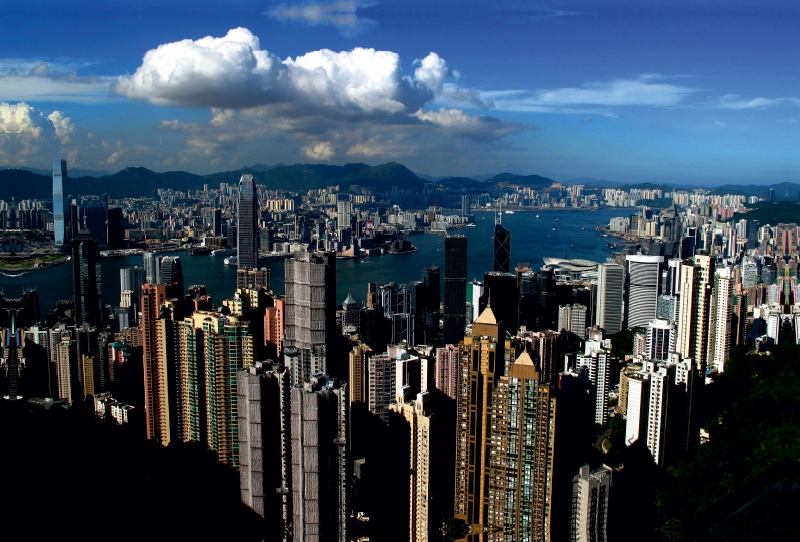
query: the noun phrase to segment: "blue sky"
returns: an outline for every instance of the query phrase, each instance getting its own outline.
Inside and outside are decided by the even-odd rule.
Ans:
[[[546,175],[563,182],[581,176],[626,181],[706,183],[795,181],[800,175],[800,87],[797,30],[800,8],[787,1],[702,1],[636,2],[623,0],[542,2],[507,1],[498,6],[476,1],[240,1],[232,8],[216,1],[173,0],[166,9],[157,1],[79,2],[5,0],[0,8],[0,17],[9,22],[0,36],[0,166],[46,167],[53,157],[66,157],[72,167],[114,171],[129,166],[208,173],[259,163],[403,163],[416,172],[438,175],[470,175],[505,171]]]

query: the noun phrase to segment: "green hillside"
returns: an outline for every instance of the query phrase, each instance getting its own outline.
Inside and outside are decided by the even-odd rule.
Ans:
[[[745,213],[735,213],[734,217],[729,220],[736,221],[741,219],[752,220],[758,220],[763,225],[767,224],[774,225],[781,223],[795,223],[800,224],[800,202],[795,202],[786,201],[782,202],[760,202],[748,207],[749,210]]]

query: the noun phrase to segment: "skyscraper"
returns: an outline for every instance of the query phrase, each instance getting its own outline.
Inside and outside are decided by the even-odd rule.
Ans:
[[[141,308],[141,299],[142,287],[146,282],[146,274],[144,268],[137,266],[120,270],[120,289],[121,295],[120,306],[123,307],[129,306],[133,308],[130,315],[134,322],[138,321],[137,313]],[[126,296],[126,292],[129,292],[126,299],[122,300]]]
[[[238,252],[238,269],[256,269],[258,264],[258,199],[255,184],[251,175],[243,174],[239,182],[237,242]]]
[[[490,306],[473,323],[473,335],[464,337],[460,345],[461,377],[457,402],[458,416],[458,432],[456,438],[456,474],[455,516],[468,524],[485,526],[494,525],[488,516],[488,504],[485,500],[489,494],[487,486],[491,480],[487,471],[489,447],[491,443],[493,422],[490,415],[493,393],[505,369],[505,352],[510,346],[505,339],[505,331],[496,319]]]
[[[214,209],[212,219],[212,233],[214,237],[222,237],[222,216],[221,209]]]
[[[732,302],[734,281],[733,276],[733,269],[729,267],[716,268],[713,287],[709,339],[709,345],[708,364],[709,368],[715,368],[719,372],[724,372],[726,362],[729,357],[732,335],[733,306]]]
[[[662,361],[667,359],[670,353],[675,351],[677,335],[675,323],[663,318],[657,318],[648,323],[646,350],[646,359],[656,361]]]
[[[179,405],[175,412],[177,433],[171,438],[204,442],[209,448],[215,452],[222,463],[236,467],[239,460],[239,437],[237,379],[240,371],[247,371],[254,363],[255,344],[247,321],[232,315],[226,316],[217,312],[197,311],[181,321],[177,327],[178,359],[174,364],[177,368],[175,379],[178,383],[170,401]]]
[[[471,202],[471,196],[467,194],[462,196],[462,204],[461,217],[465,217],[469,216],[470,212]]]
[[[257,361],[254,366],[239,372],[237,380],[237,392],[239,408],[239,456],[241,501],[264,518],[268,530],[266,540],[287,540],[292,518],[291,471],[291,413],[290,409],[291,389],[289,373],[282,364],[271,365]]]
[[[664,256],[626,255],[626,261],[628,265],[627,284],[626,322],[628,328],[645,327],[656,315],[657,300],[659,293],[659,282],[661,275],[661,270],[664,260]]]
[[[167,302],[167,290],[165,285],[156,286],[147,284],[143,287],[142,298],[142,318],[141,327],[143,352],[145,404],[144,409],[148,439],[155,440],[166,447],[171,442],[170,411],[170,402],[177,399],[169,397],[168,373],[171,362],[170,356],[178,353],[171,349],[166,335],[168,330],[162,317],[162,306]]]
[[[67,223],[65,218],[66,206],[63,189],[63,182],[67,175],[67,164],[65,160],[53,160],[53,224],[55,239],[55,247],[59,249],[64,247],[66,243],[66,231]]]
[[[466,299],[467,265],[467,238],[463,236],[446,236],[445,241],[444,303],[443,320],[444,318],[443,339],[444,344],[457,344],[464,336],[466,317],[465,313]]]
[[[624,297],[624,280],[625,274],[624,267],[610,261],[605,264],[599,264],[598,271],[597,316],[596,321],[597,325],[605,330],[609,336],[622,330],[623,301]]]
[[[681,277],[681,288],[676,350],[684,358],[693,358],[700,368],[704,369],[707,365],[708,359],[708,336],[712,297],[715,260],[708,255],[698,254],[691,260],[685,261],[682,266]]]
[[[549,382],[545,381],[526,350],[509,367],[507,376],[501,377],[491,408],[491,428],[492,438],[488,452],[489,461],[487,481],[489,488],[487,497],[489,525],[503,526],[503,534],[511,534],[511,540],[551,540],[552,490],[556,405]],[[504,537],[496,537],[497,541],[509,539]]]
[[[493,271],[505,273],[509,273],[510,269],[510,257],[511,233],[507,228],[502,225],[502,215],[498,215],[494,230],[493,243],[494,243],[493,258]]]
[[[492,309],[497,319],[503,323],[503,327],[512,334],[517,334],[519,313],[519,297],[515,275],[505,272],[485,272],[484,277],[483,295],[478,299],[481,311],[491,302]]]
[[[437,430],[438,418],[430,411],[428,391],[416,394],[416,400],[407,400],[399,396],[396,401],[390,408],[405,418],[409,426],[410,454],[410,517],[408,538],[409,542],[429,542],[440,525],[438,517],[432,509],[438,502],[434,492],[435,461],[437,450]]]
[[[181,262],[179,256],[166,256],[161,260],[159,279],[159,283],[166,285],[175,284],[174,293],[174,297],[181,297],[185,294]]]
[[[145,272],[145,283],[153,285],[160,284],[160,258],[157,252],[145,251],[143,253],[143,265]]]
[[[293,518],[292,523],[293,539],[300,541],[327,541],[346,542],[348,472],[346,459],[347,439],[347,385],[322,374],[310,377],[309,381],[291,389],[292,507]]]
[[[608,512],[613,469],[605,465],[598,469],[590,472],[590,468],[588,464],[581,467],[579,473],[573,480],[573,492],[571,520],[571,542],[590,542],[607,540]]]
[[[73,292],[75,308],[75,325],[80,326],[85,324],[96,327],[103,327],[103,309],[101,279],[100,248],[87,232],[81,231],[77,237],[72,242]]]
[[[460,367],[459,356],[459,347],[452,345],[448,345],[436,349],[436,388],[454,400],[458,400],[459,386]]]
[[[320,254],[305,252],[296,252],[294,258],[285,261],[286,314],[284,323],[285,333],[284,348],[298,350],[291,357],[293,365],[291,368],[293,384],[300,385],[316,373],[327,372],[327,361],[328,349],[336,345],[336,278],[335,253],[331,252]]]
[[[16,323],[17,309],[9,309],[9,325],[7,329],[0,331],[0,339],[2,339],[2,345],[4,358],[0,359],[0,366],[3,370],[7,385],[6,389],[2,390],[2,395],[9,400],[14,401],[21,398],[19,382],[21,363],[20,355],[23,344],[22,334],[22,330],[18,328]]]

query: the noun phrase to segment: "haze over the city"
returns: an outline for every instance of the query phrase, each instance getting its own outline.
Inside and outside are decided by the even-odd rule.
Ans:
[[[798,179],[800,128],[796,3],[788,1],[625,1],[504,2],[499,6],[474,1],[364,0],[273,2],[170,1],[64,2],[8,0],[0,8],[5,23],[0,44],[0,167],[48,168],[53,157],[64,157],[72,168],[114,172],[128,166],[207,173],[261,163],[402,163],[417,173],[433,175],[475,175],[504,172],[544,175],[563,182],[579,177],[692,184],[773,183]]]

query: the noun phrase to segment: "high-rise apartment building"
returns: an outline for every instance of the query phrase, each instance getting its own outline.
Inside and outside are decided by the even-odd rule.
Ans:
[[[237,239],[238,269],[256,269],[258,265],[258,197],[255,184],[252,175],[244,174],[239,181]]]
[[[576,367],[587,367],[589,371],[589,379],[592,385],[592,390],[594,406],[594,423],[607,426],[609,417],[608,408],[609,393],[611,390],[611,368],[612,356],[608,349],[596,347],[596,343],[587,343],[585,353],[576,357]]]
[[[443,321],[443,344],[458,344],[464,336],[466,318],[465,314],[466,298],[467,266],[467,238],[463,236],[446,236],[445,241],[444,301]]]
[[[505,371],[506,351],[510,349],[510,343],[505,338],[505,331],[495,317],[490,306],[474,321],[472,335],[464,337],[460,345],[461,376],[457,405],[458,432],[456,437],[455,516],[470,525],[487,526],[496,524],[488,515],[488,485],[491,481],[487,459],[492,441],[492,422],[491,417],[492,395]]]
[[[598,265],[598,283],[596,324],[605,330],[608,335],[612,335],[622,330],[625,275],[624,267],[612,262]]]
[[[656,316],[657,299],[659,294],[659,283],[664,260],[664,256],[627,255],[626,260],[628,268],[627,275],[627,281],[626,314],[627,328],[644,327]]]
[[[368,369],[367,360],[372,352],[369,346],[360,343],[355,345],[349,354],[349,364],[348,371],[349,375],[348,384],[348,399],[350,404],[357,403],[361,403],[366,404],[368,400]]]
[[[175,393],[180,438],[184,441],[200,441],[216,452],[221,462],[234,467],[238,466],[239,456],[238,422],[239,408],[237,394],[237,376],[239,372],[248,370],[255,362],[255,346],[249,322],[240,317],[207,311],[197,311],[179,322],[177,333],[179,358],[176,362],[178,389]]]
[[[291,391],[292,507],[292,538],[297,541],[316,541],[347,542],[347,526],[348,513],[347,500],[348,474],[346,457],[347,441],[347,385],[322,374],[317,374],[301,385],[294,386]]]
[[[567,333],[581,339],[586,339],[587,319],[587,307],[580,304],[564,305],[559,306],[559,331]]]
[[[430,411],[428,391],[417,393],[415,400],[406,400],[401,397],[390,408],[404,418],[408,424],[410,447],[410,480],[409,525],[408,538],[409,542],[427,542],[434,539],[440,525],[439,516],[434,509],[438,501],[434,494],[436,469],[435,464],[437,449],[437,417]]]
[[[296,355],[291,355],[293,384],[299,385],[308,380],[313,374],[327,371],[327,351],[336,345],[336,280],[335,253],[331,252],[320,254],[305,252],[296,252],[294,258],[285,261],[285,333],[284,348],[296,349]]]
[[[709,368],[716,369],[719,373],[724,372],[726,363],[729,356],[733,333],[732,324],[734,313],[734,284],[733,269],[729,267],[716,268],[714,276],[714,282],[710,315],[710,325],[708,363]]]
[[[706,369],[708,362],[708,349],[709,331],[715,262],[714,258],[703,254],[698,254],[691,260],[685,261],[682,267],[681,280],[680,308],[678,318],[678,335],[676,350],[683,358],[693,358],[700,368]]]
[[[555,431],[556,402],[549,382],[544,381],[531,356],[525,350],[509,368],[507,376],[501,377],[493,402],[491,420],[493,441],[490,447],[489,464],[488,518],[491,526],[503,526],[502,533],[487,536],[487,540],[517,540],[552,540],[552,490]]]
[[[65,247],[67,243],[66,234],[68,221],[66,215],[67,210],[64,196],[63,183],[67,176],[67,164],[65,160],[53,160],[53,225],[56,249],[60,249]]]
[[[571,519],[570,542],[598,542],[607,540],[609,499],[614,469],[605,465],[591,472],[589,465],[585,465],[580,468],[579,474],[573,479],[573,491]]]
[[[447,345],[436,349],[436,388],[454,400],[458,399],[461,366],[459,358],[459,348],[455,345]]]
[[[397,360],[388,354],[371,355],[367,363],[368,370],[367,403],[369,411],[379,417],[388,425],[389,421],[389,407],[396,399],[396,368]]]
[[[237,379],[237,401],[239,405],[239,464],[241,500],[267,521],[267,540],[290,540],[292,512],[291,477],[292,473],[291,426],[291,386],[289,373],[282,364],[270,365],[257,361],[253,366],[239,372]]]
[[[172,349],[168,336],[169,328],[168,324],[162,316],[162,308],[167,302],[167,288],[163,285],[156,286],[148,284],[142,288],[142,314],[141,329],[142,337],[145,399],[144,412],[146,423],[147,438],[166,446],[171,442],[170,403],[176,398],[170,398],[168,371],[176,351]]]

